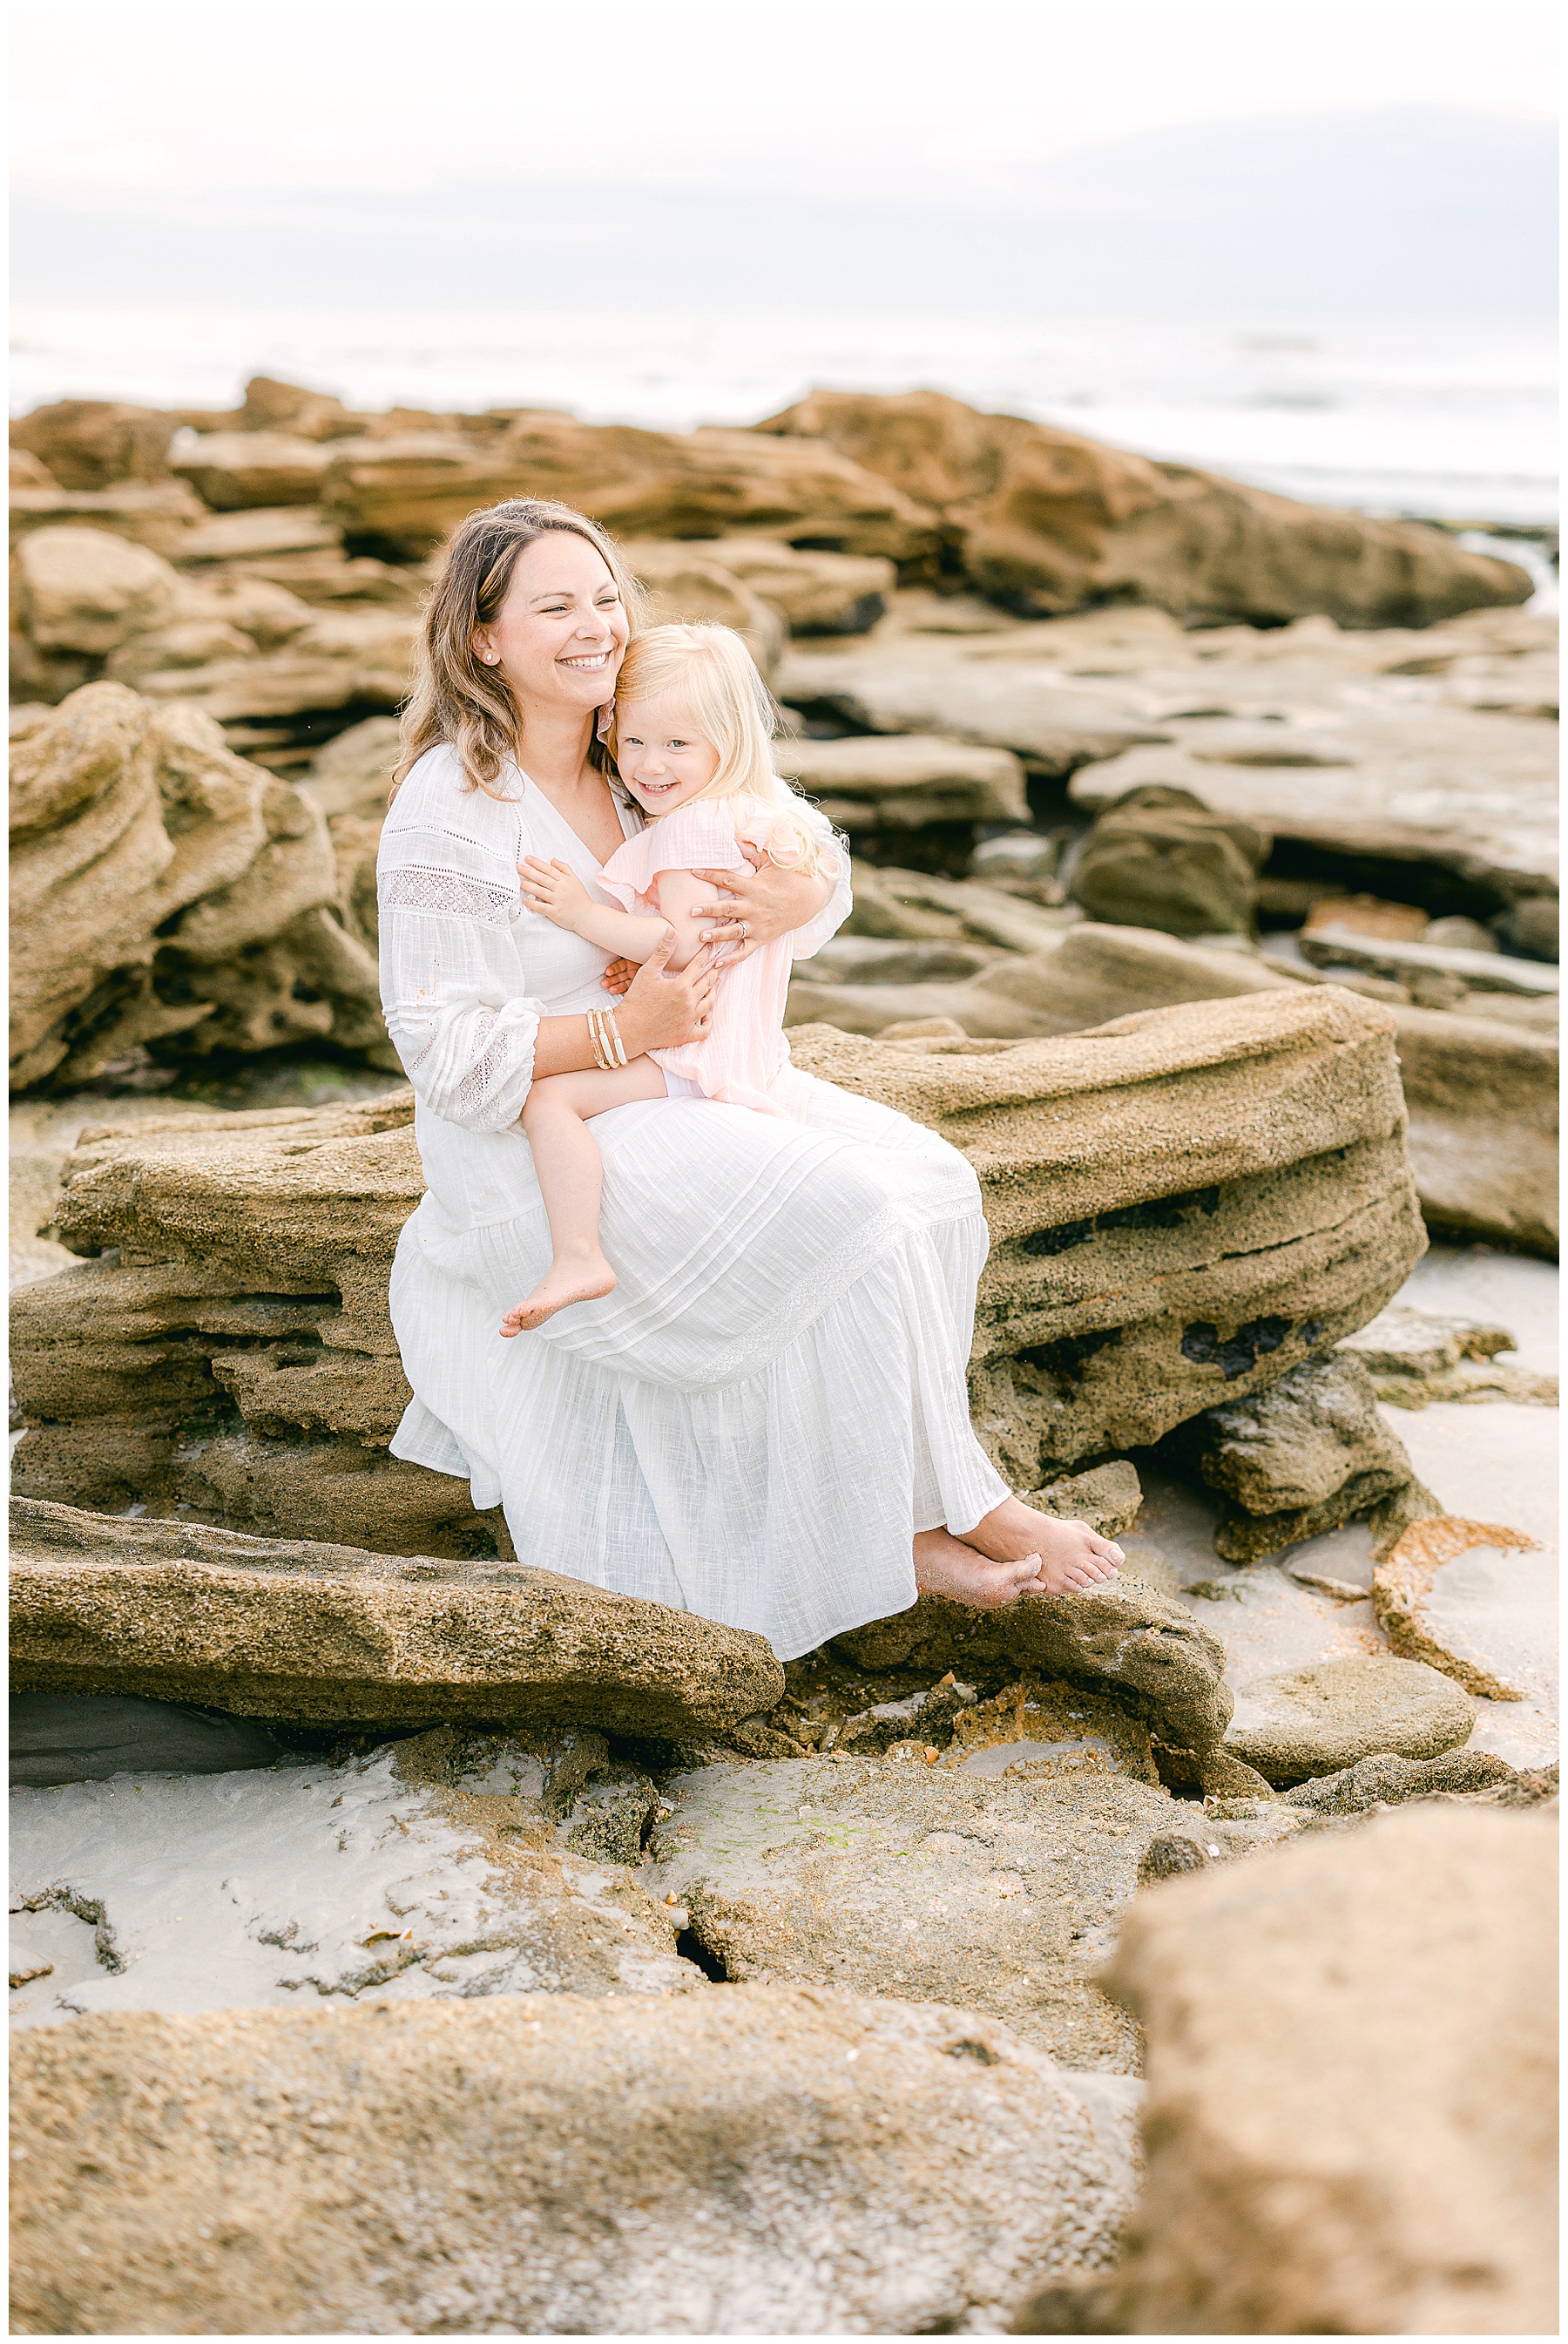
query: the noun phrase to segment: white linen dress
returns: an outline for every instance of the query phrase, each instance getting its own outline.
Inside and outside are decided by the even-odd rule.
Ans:
[[[532,1288],[551,1258],[548,1225],[519,1114],[530,1086],[538,1020],[604,1005],[605,952],[522,907],[517,865],[526,853],[566,861],[601,902],[598,862],[544,795],[513,765],[494,795],[467,787],[454,750],[430,750],[404,781],[384,825],[378,864],[383,1000],[388,1029],[417,1096],[416,1133],[428,1191],[403,1229],[390,1279],[390,1313],[414,1398],[391,1444],[394,1455],[469,1480],[477,1509],[501,1503],[518,1560],[764,1634],[784,1660],[915,1601],[910,1537],[923,1528],[970,1529],[1009,1494],[971,1433],[965,1389],[976,1286],[990,1245],[976,1177],[964,1157],[926,1127],[821,1083],[808,1125],[694,1096],[631,1103],[593,1119],[605,1171],[601,1241],[619,1280],[611,1296],[562,1309],[538,1329],[503,1339],[500,1317]],[[849,910],[847,865],[826,911],[793,938],[797,957],[818,949]],[[623,803],[622,828],[635,835],[641,816]]]

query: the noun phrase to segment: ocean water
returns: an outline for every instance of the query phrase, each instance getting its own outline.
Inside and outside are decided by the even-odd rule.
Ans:
[[[63,397],[109,397],[159,406],[221,408],[235,404],[249,374],[271,373],[337,392],[354,407],[473,410],[518,405],[558,406],[589,419],[668,429],[755,422],[818,387],[856,390],[941,389],[978,406],[1030,416],[1162,459],[1193,461],[1295,497],[1381,512],[1537,527],[1556,520],[1556,338],[1550,320],[1466,318],[1226,320],[843,316],[424,311],[23,303],[13,315],[13,409]]]

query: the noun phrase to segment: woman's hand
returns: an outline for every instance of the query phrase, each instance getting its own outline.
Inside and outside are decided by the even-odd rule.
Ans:
[[[704,945],[682,971],[668,971],[666,965],[678,940],[672,929],[632,977],[618,1015],[618,1027],[628,1058],[656,1048],[668,1048],[701,1039],[708,1029],[718,982],[711,949]]]
[[[830,877],[809,875],[776,867],[759,849],[742,840],[739,848],[751,868],[749,873],[698,868],[694,876],[724,891],[724,900],[699,906],[696,916],[719,924],[702,931],[704,943],[730,943],[739,947],[728,955],[727,965],[733,965],[760,947],[806,924],[827,904],[834,884]]]
[[[554,924],[580,934],[579,921],[594,907],[586,887],[565,863],[556,859],[548,864],[537,857],[528,856],[518,867],[524,906],[548,918]]]

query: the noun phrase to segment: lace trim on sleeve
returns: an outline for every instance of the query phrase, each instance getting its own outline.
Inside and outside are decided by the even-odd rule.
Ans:
[[[490,928],[508,928],[520,904],[520,892],[472,878],[451,870],[408,864],[382,871],[378,883],[378,903],[382,912],[394,909],[418,914],[469,919]]]
[[[497,1035],[498,1014],[483,1011],[475,1021],[475,1033],[485,1037],[481,1055],[461,1080],[451,1110],[451,1119],[476,1127],[495,1089],[515,1073],[517,1036],[514,1030]]]

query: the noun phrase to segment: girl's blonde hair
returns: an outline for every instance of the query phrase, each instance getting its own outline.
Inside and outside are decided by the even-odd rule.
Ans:
[[[393,793],[423,753],[439,743],[451,743],[460,757],[467,786],[493,795],[504,764],[517,751],[520,711],[501,670],[483,662],[472,645],[475,630],[493,621],[508,593],[518,560],[525,547],[554,530],[579,536],[599,553],[614,581],[633,637],[646,615],[647,599],[610,538],[588,518],[562,503],[512,499],[472,513],[454,531],[426,611],[416,662],[416,679],[401,715],[401,747],[392,785]],[[601,772],[611,770],[609,749],[596,737],[589,747],[589,759]]]
[[[704,621],[655,626],[643,631],[628,644],[617,682],[611,747],[617,743],[621,711],[629,701],[656,701],[678,695],[696,732],[716,749],[719,762],[714,779],[687,804],[744,795],[774,813],[768,844],[774,863],[814,875],[827,868],[826,840],[812,824],[807,803],[775,769],[772,743],[779,730],[778,709],[740,635],[723,624]]]

